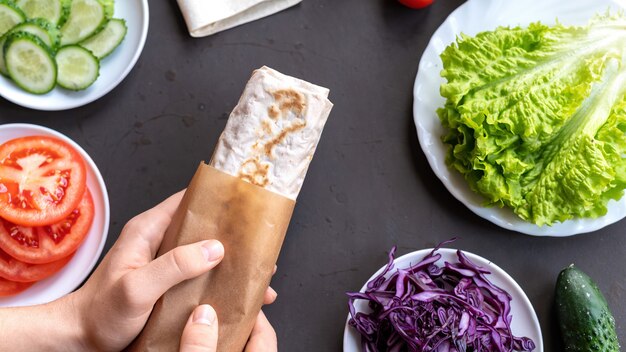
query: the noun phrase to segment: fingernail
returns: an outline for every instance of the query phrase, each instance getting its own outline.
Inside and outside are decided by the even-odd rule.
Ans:
[[[212,262],[217,260],[223,257],[224,253],[224,248],[222,244],[218,241],[208,241],[202,245],[202,249],[204,254],[207,261]]]
[[[213,324],[215,320],[215,311],[211,306],[207,305],[200,305],[194,310],[193,317],[193,323],[199,324],[203,324],[209,326]]]

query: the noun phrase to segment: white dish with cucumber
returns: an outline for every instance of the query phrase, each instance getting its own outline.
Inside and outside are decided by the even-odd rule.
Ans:
[[[39,110],[53,111],[71,109],[91,103],[111,91],[125,78],[137,61],[145,43],[148,26],[148,0],[127,0],[123,1],[105,0],[0,0],[0,95],[10,101],[22,106]]]

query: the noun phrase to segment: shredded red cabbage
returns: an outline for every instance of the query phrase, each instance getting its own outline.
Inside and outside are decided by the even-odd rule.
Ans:
[[[443,266],[433,264],[442,257],[437,252],[440,247],[455,240],[451,240],[442,243],[418,263],[407,268],[398,268],[388,279],[384,276],[393,270],[396,246],[390,251],[388,264],[381,274],[368,283],[365,292],[348,293],[350,314],[349,324],[359,332],[362,338],[362,349],[366,352],[388,351],[393,352],[488,352],[533,351],[536,345],[530,338],[513,336],[510,326],[512,318],[510,310],[511,297],[507,292],[491,283],[486,276],[489,271],[471,262],[461,251],[457,251],[458,263],[445,262]],[[356,312],[354,302],[361,299],[369,301],[370,313]]]

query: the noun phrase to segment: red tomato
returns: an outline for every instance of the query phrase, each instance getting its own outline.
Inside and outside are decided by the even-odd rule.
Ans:
[[[12,257],[0,249],[0,277],[9,280],[19,282],[32,282],[41,280],[54,274],[64,267],[69,262],[73,256],[73,253],[67,257],[47,264],[29,264],[18,260]]]
[[[66,143],[56,138],[39,136],[14,139],[0,146],[0,216],[8,221],[25,226],[38,226],[51,224],[63,220],[76,208],[82,197],[86,186],[86,169],[83,161],[79,153]]]
[[[26,283],[22,282],[16,282],[0,278],[0,297],[5,297],[15,295],[25,290],[34,284],[34,282],[30,282]]]
[[[38,227],[27,227],[16,225],[0,218],[0,248],[13,257],[21,261],[32,264],[44,264],[60,260],[75,252],[86,236],[91,226],[94,213],[94,204],[90,193],[87,188],[79,205],[69,216],[56,224]]]
[[[399,0],[400,3],[408,7],[415,9],[420,9],[428,6],[432,4],[434,0]]]

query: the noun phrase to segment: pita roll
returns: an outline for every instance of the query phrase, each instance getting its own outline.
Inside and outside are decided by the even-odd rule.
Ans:
[[[328,99],[329,90],[295,78],[284,75],[267,67],[263,67],[255,71],[246,87],[238,104],[231,114],[226,127],[220,138],[210,164],[220,170],[248,182],[295,200],[299,193],[323,129],[333,105]]]
[[[178,3],[188,28],[189,33],[193,37],[203,37],[274,14],[297,4],[303,0],[178,0]]]
[[[209,239],[217,239],[225,245],[225,256],[221,263],[208,273],[177,285],[166,292],[156,304],[144,329],[127,351],[177,351],[183,329],[192,311],[200,304],[209,304],[216,309],[219,324],[218,352],[238,352],[244,349],[262,305],[264,293],[269,285],[289,224],[295,203],[332,106],[326,89],[264,67],[253,73],[219,140],[209,165],[201,162],[165,234],[157,257],[179,246]]]

